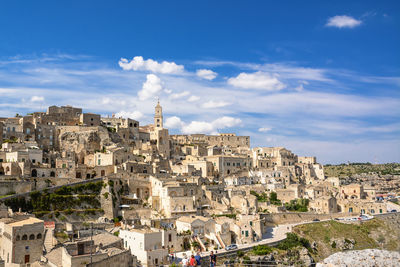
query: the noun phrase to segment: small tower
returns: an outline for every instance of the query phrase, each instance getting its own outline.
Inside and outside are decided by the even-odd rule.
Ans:
[[[154,127],[159,128],[163,128],[163,122],[162,107],[160,106],[159,99],[158,102],[155,108],[154,123]]]

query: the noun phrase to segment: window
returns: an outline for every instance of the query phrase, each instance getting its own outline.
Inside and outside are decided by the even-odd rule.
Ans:
[[[20,240],[20,236],[18,234],[16,237],[16,241],[19,241]]]
[[[35,235],[33,234],[32,233],[29,237],[29,240],[34,240],[35,239]]]
[[[27,240],[27,238],[28,238],[26,234],[22,236],[22,240]]]
[[[353,212],[353,208],[349,208],[349,212],[352,213]]]
[[[38,234],[37,235],[36,239],[42,239],[42,234],[40,233]]]
[[[168,236],[168,242],[171,242],[172,240],[172,235],[170,233]]]

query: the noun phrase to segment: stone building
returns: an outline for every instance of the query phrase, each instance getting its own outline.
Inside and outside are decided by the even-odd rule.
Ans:
[[[200,202],[202,197],[202,193],[200,189],[197,184],[193,183],[187,183],[187,182],[168,179],[163,179],[154,177],[150,177],[152,191],[151,202],[153,208],[161,212],[167,217],[183,216],[184,215],[196,214],[198,209],[200,206]]]
[[[345,212],[361,214],[368,214],[372,215],[386,213],[387,211],[387,207],[386,203],[382,202],[377,202],[368,200],[358,199],[342,199],[338,200],[338,211],[341,212]]]
[[[187,144],[196,144],[209,146],[214,147],[231,147],[236,151],[240,151],[241,149],[248,150],[250,149],[250,136],[237,136],[234,134],[222,133],[218,135],[195,134],[189,135],[172,135],[170,136],[173,142],[184,145]]]
[[[101,124],[101,117],[99,114],[89,113],[82,113],[80,116],[80,123],[81,125],[90,126],[100,126]]]
[[[221,177],[225,176],[246,170],[248,170],[252,168],[252,162],[251,158],[244,156],[231,156],[220,155],[216,156],[209,156],[205,157],[206,161],[210,162],[213,164],[214,170],[214,175],[217,176]]]
[[[44,235],[44,221],[33,217],[19,221],[16,221],[12,219],[4,219],[4,221],[0,221],[0,252],[2,257],[5,261],[5,266],[24,266],[27,264],[40,260],[43,253]]]
[[[137,257],[138,260],[142,266],[158,266],[168,264],[168,256],[169,250],[162,245],[163,236],[163,232],[158,229],[140,228],[142,229],[125,229],[121,230],[119,235],[123,242],[124,248],[130,250],[131,254]]]
[[[282,147],[256,147],[252,149],[253,166],[256,168],[266,168],[276,166],[294,166],[297,161],[296,155],[291,152],[291,151],[286,149]]]
[[[310,201],[309,203],[309,207],[311,211],[324,214],[335,213],[338,211],[336,198],[331,196],[324,196]]]
[[[364,195],[364,189],[363,185],[357,184],[352,184],[348,185],[345,185],[340,187],[340,194],[341,198],[346,199],[361,199],[365,198]]]

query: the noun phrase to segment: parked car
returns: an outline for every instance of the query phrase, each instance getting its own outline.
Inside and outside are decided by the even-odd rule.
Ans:
[[[398,211],[394,209],[389,212],[396,212]]]
[[[227,248],[224,248],[228,251],[229,250],[233,250],[238,249],[238,246],[236,244],[232,244],[225,247]]]
[[[321,221],[317,218],[313,219],[314,222],[318,222]]]

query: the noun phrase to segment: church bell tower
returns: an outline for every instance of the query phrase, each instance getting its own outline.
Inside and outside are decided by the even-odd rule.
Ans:
[[[163,128],[163,122],[162,107],[160,106],[159,99],[158,102],[155,108],[154,123],[154,127],[159,128]]]

